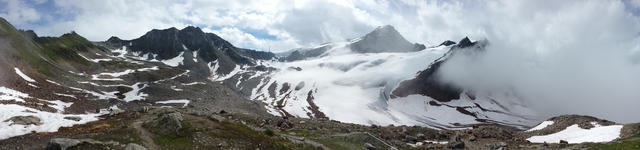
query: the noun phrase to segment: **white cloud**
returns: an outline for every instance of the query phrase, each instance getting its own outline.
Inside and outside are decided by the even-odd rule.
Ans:
[[[22,25],[26,23],[33,22],[40,20],[41,18],[40,14],[33,8],[25,4],[24,1],[18,0],[0,0],[0,4],[7,4],[3,7],[5,8],[0,9],[0,16],[1,16],[6,19],[10,22],[17,25]]]
[[[286,38],[278,39],[274,40],[260,39],[248,33],[246,33],[236,28],[224,28],[217,30],[213,30],[206,28],[202,30],[205,32],[213,33],[219,36],[233,44],[238,47],[250,47],[261,48],[256,50],[266,51],[270,51],[285,50],[290,49],[291,45],[298,47],[297,43],[293,39],[284,37]]]
[[[635,8],[638,9],[636,8],[640,8],[640,0],[630,0],[630,4]]]

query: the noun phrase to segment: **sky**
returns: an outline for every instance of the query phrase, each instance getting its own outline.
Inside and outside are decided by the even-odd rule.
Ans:
[[[200,27],[206,32],[215,33],[238,47],[277,52],[303,47],[310,47],[327,42],[342,41],[362,36],[379,26],[393,25],[407,40],[431,46],[447,40],[457,41],[467,36],[474,40],[486,40],[490,43],[486,53],[478,56],[472,54],[454,59],[443,66],[440,75],[447,81],[462,87],[473,88],[477,90],[512,91],[532,106],[549,115],[574,113],[593,115],[623,122],[640,121],[630,113],[640,114],[640,40],[640,0],[458,0],[309,0],[84,0],[0,0],[0,15],[18,28],[35,30],[40,36],[56,36],[73,31],[93,41],[103,41],[114,35],[124,39],[133,39],[141,36],[152,29],[181,28],[191,25]]]
[[[585,1],[556,2],[547,0],[537,1],[520,1],[514,2],[507,0],[479,1],[469,0],[454,1],[440,0],[268,0],[236,0],[232,1],[210,0],[138,0],[134,1],[122,0],[0,0],[0,15],[19,28],[35,30],[37,34],[45,36],[55,36],[74,31],[93,41],[103,41],[114,35],[123,39],[133,39],[139,37],[151,29],[161,29],[173,27],[182,28],[190,25],[201,27],[204,31],[217,34],[239,47],[278,52],[301,47],[310,47],[327,42],[342,41],[359,37],[382,25],[393,25],[408,41],[431,45],[438,44],[445,40],[458,40],[466,36],[482,39],[486,38],[488,30],[494,30],[491,24],[492,20],[484,19],[488,15],[502,16],[495,19],[505,19],[518,18],[529,19],[539,13],[550,11],[559,11],[562,5],[577,5]],[[625,12],[639,15],[640,0],[624,0],[620,1],[606,1],[613,4],[618,3],[624,5]]]

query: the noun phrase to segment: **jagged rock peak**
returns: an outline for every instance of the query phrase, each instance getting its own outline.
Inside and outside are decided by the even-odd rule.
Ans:
[[[350,45],[350,47],[353,51],[363,53],[369,53],[392,52],[406,52],[419,51],[425,49],[425,46],[421,44],[413,44],[406,40],[392,25],[388,25],[378,27],[374,30],[363,37],[359,40]]]
[[[383,37],[388,36],[400,38],[404,40],[404,39],[400,34],[393,26],[389,25],[384,25],[386,26],[381,26],[377,27],[374,31],[371,32],[366,35],[365,34],[365,38],[373,36],[378,37]]]
[[[458,42],[458,47],[462,48],[472,46],[474,43],[470,41],[471,40],[467,37],[463,38],[462,40]]]
[[[114,36],[111,36],[106,42],[114,43],[115,42],[119,42],[124,41],[118,37]]]
[[[447,40],[438,45],[439,46],[444,46],[442,45],[447,46],[448,46],[456,44],[457,43],[449,40]]]

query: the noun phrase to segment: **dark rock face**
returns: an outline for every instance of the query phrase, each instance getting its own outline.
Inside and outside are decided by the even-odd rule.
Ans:
[[[454,99],[459,99],[461,94],[463,90],[450,84],[438,81],[437,72],[443,63],[444,64],[448,59],[448,58],[452,57],[458,53],[461,53],[465,51],[483,50],[486,42],[472,42],[466,37],[459,42],[458,41],[458,45],[453,46],[444,56],[434,61],[426,70],[419,72],[416,78],[409,80],[401,82],[399,86],[392,92],[391,98],[400,97],[405,97],[414,94],[418,94],[430,97],[441,102],[446,102],[450,101]]]
[[[207,62],[211,62],[217,60],[220,66],[220,73],[227,73],[234,69],[235,65],[255,65],[255,60],[269,60],[275,58],[275,54],[268,52],[257,51],[246,49],[238,48],[220,37],[212,33],[206,33],[197,27],[190,26],[180,30],[173,28],[159,30],[155,29],[148,32],[139,38],[131,40],[122,40],[116,37],[112,37],[103,43],[112,47],[127,46],[128,50],[135,52],[139,52],[142,54],[152,53],[158,56],[154,59],[165,60],[177,57],[184,52],[197,52],[197,58]],[[191,54],[187,57],[193,57]]]
[[[33,30],[19,30],[24,36],[31,39],[35,39],[39,37],[38,36]]]
[[[457,43],[449,40],[448,40],[446,41],[445,41],[438,45],[439,46],[448,46],[456,44]]]
[[[386,26],[380,27],[362,37],[362,39],[350,45],[351,50],[355,52],[364,53],[370,53],[393,52],[409,52],[418,51],[422,50],[426,48],[423,44],[412,44],[399,34],[393,26],[387,25]]]
[[[301,51],[296,50],[286,57],[285,57],[281,60],[287,61],[291,61],[300,60],[304,59],[304,56],[299,52]]]

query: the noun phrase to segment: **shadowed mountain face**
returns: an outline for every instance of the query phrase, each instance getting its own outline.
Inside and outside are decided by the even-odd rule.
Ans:
[[[256,51],[248,49],[238,48],[220,37],[212,33],[206,33],[197,27],[190,26],[180,30],[173,28],[159,30],[155,29],[136,39],[130,40],[122,40],[116,37],[112,37],[105,42],[105,45],[115,48],[119,48],[125,46],[129,52],[139,53],[139,56],[144,56],[147,54],[145,59],[167,60],[179,57],[183,57],[190,60],[194,60],[192,64],[187,66],[185,61],[184,68],[192,68],[198,65],[198,60],[202,60],[206,64],[210,62],[216,61],[220,67],[219,71],[224,74],[233,70],[236,65],[247,65],[252,66],[256,64],[256,60],[266,60],[275,59],[275,54],[268,52]],[[200,65],[200,70],[208,70],[206,66]]]
[[[433,62],[427,69],[420,72],[418,74],[414,79],[408,80],[401,82],[399,86],[393,91],[391,96],[392,98],[399,97],[405,97],[409,95],[416,94],[427,96],[439,101],[443,102],[447,102],[455,99],[459,99],[461,94],[463,90],[459,88],[449,84],[441,82],[438,79],[437,72],[441,66],[443,64],[450,58],[459,53],[466,51],[483,51],[486,42],[482,41],[478,42],[472,42],[466,37],[456,45],[452,47],[445,55],[438,59]],[[447,41],[440,45],[451,45],[455,42]]]
[[[225,40],[212,33],[205,33],[199,28],[190,26],[180,30],[172,28],[161,30],[152,30],[141,37],[130,41],[130,47],[131,51],[137,52],[158,54],[157,59],[161,60],[174,58],[179,55],[179,53],[187,49],[194,51],[199,51],[200,55],[203,60],[208,62],[213,61],[225,55],[232,58],[236,62],[240,64],[251,64],[254,62],[243,57],[247,57],[257,59],[270,59],[276,57],[272,53],[255,51],[237,48]],[[113,41],[106,41],[111,43],[115,42]]]
[[[408,52],[419,51],[425,49],[425,46],[421,44],[413,44],[408,41],[398,33],[393,26],[387,25],[386,26],[380,27],[371,32],[367,34],[358,41],[350,45],[351,51],[362,53],[370,53],[393,52]]]

